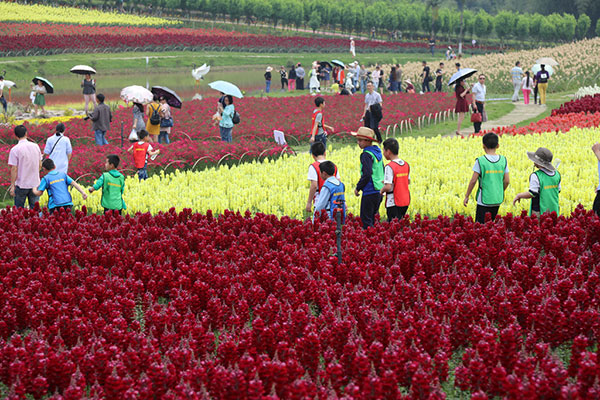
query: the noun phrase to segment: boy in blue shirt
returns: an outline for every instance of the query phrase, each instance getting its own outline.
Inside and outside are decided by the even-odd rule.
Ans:
[[[71,208],[73,205],[71,194],[69,193],[68,186],[73,186],[81,193],[84,200],[87,200],[87,195],[82,187],[66,174],[63,172],[57,171],[54,163],[52,159],[47,159],[42,162],[42,167],[47,173],[41,180],[38,189],[33,188],[33,193],[37,196],[41,196],[45,190],[48,190],[48,207],[50,214],[59,209],[63,209],[70,212]]]
[[[319,168],[321,176],[325,181],[322,187],[315,207],[314,216],[318,217],[319,213],[323,210],[326,210],[330,219],[335,219],[334,211],[337,207],[342,209],[342,223],[345,219],[346,206],[345,203],[345,185],[335,177],[336,171],[336,167],[334,163],[330,161],[324,161],[319,164]]]

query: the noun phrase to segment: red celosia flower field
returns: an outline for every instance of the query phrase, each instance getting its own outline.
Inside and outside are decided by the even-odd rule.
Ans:
[[[465,217],[404,220],[363,231],[358,219],[351,217],[344,229],[342,266],[336,263],[334,224],[320,220],[316,224],[272,216],[226,213],[220,216],[172,212],[130,217],[85,215],[85,210],[50,218],[29,210],[0,212],[0,224],[5,232],[0,238],[0,379],[6,398],[44,398],[170,399],[379,398],[442,399],[448,391],[467,391],[474,399],[501,398],[589,399],[600,394],[599,308],[600,282],[600,219],[579,207],[570,218],[547,215],[537,218],[507,216],[482,226]]]
[[[310,133],[312,111],[314,107],[314,97],[308,96],[279,98],[261,98],[249,97],[233,102],[243,121],[233,129],[233,144],[220,142],[218,126],[213,126],[211,117],[216,109],[216,98],[207,98],[200,101],[185,102],[182,110],[172,109],[175,125],[172,130],[170,146],[156,145],[163,153],[150,163],[151,166],[165,167],[175,161],[172,166],[182,168],[214,164],[224,156],[240,161],[251,160],[259,156],[273,156],[281,154],[284,148],[274,144],[273,129],[284,131],[290,145],[295,145],[302,141],[307,143]],[[129,145],[126,139],[132,127],[132,112],[130,107],[120,109],[113,113],[113,122],[107,135],[110,145],[101,147],[94,145],[91,121],[76,119],[66,122],[66,135],[73,141],[73,157],[70,163],[70,173],[74,178],[86,174],[98,175],[102,172],[106,154],[122,154],[122,169],[133,169],[133,159],[120,148],[121,123],[124,125],[125,150]],[[453,101],[448,95],[435,93],[422,96],[409,94],[384,96],[384,116],[381,125],[398,123],[403,120],[414,120],[426,111],[434,113],[451,108]],[[364,95],[350,96],[326,96],[325,120],[328,125],[332,125],[345,138],[351,130],[356,130],[361,124],[359,120],[362,113]],[[54,126],[45,124],[37,125],[26,124],[30,138],[40,143],[42,150],[47,137],[54,133]],[[7,159],[10,148],[16,141],[12,128],[0,128],[0,151],[0,157]],[[0,187],[10,184],[7,164],[0,164]]]
[[[552,110],[552,115],[559,115],[573,113],[595,113],[600,112],[600,94],[596,94],[592,96],[585,96],[579,99],[575,99],[568,102],[564,103],[557,109]]]
[[[553,115],[547,117],[523,127],[507,126],[494,128],[487,131],[483,131],[476,135],[482,135],[488,132],[493,132],[501,135],[505,134],[512,135],[531,134],[535,133],[554,132],[561,132],[565,133],[574,127],[585,128],[597,127],[600,126],[600,111],[596,112],[582,112],[560,113],[554,113],[558,110],[553,110]]]
[[[151,47],[160,48],[172,46],[193,47],[242,51],[247,50],[268,49],[286,52],[292,49],[298,52],[309,51],[347,51],[349,44],[348,38],[317,38],[297,36],[285,36],[259,35],[214,29],[164,28],[114,26],[109,27],[57,24],[14,23],[0,23],[0,51],[19,51],[37,49],[62,49],[83,50],[87,49]],[[387,52],[413,48],[427,49],[427,42],[386,42],[366,40],[356,40],[357,52]],[[59,35],[61,40],[56,40]]]

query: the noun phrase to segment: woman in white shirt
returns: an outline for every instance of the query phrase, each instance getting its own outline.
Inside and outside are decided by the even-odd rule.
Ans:
[[[485,82],[486,78],[484,74],[480,74],[478,78],[478,82],[472,87],[471,91],[473,95],[473,104],[472,104],[474,111],[481,113],[482,117],[482,122],[474,122],[474,132],[476,133],[480,132],[484,114],[484,106],[486,93],[486,89]]]
[[[529,96],[533,89],[534,83],[533,79],[530,76],[530,72],[526,70],[525,74],[527,75],[523,78],[522,83],[522,88],[524,100],[524,104],[527,105],[529,104]]]

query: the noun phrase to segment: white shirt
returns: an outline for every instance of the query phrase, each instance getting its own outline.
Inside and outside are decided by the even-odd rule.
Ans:
[[[500,155],[491,155],[485,154],[487,155],[484,155],[487,160],[493,163],[498,162],[500,158]],[[476,160],[472,170],[480,175],[481,175],[481,171],[478,158]],[[477,204],[480,205],[484,205],[481,198],[481,193],[480,191],[477,197]],[[509,173],[508,165],[507,163],[504,171],[504,175]]]
[[[4,80],[1,80],[0,83],[0,93],[2,93],[4,88],[5,82],[4,84]]]
[[[478,82],[472,87],[471,91],[474,95],[476,101],[485,102],[486,90],[486,86]]]
[[[531,77],[529,77],[529,85],[527,85],[527,77],[524,77],[522,81],[522,89],[527,90],[532,90],[533,82],[533,78]]]
[[[318,182],[318,175],[316,170],[312,164],[311,164],[308,169],[308,175],[307,180],[312,181]],[[315,204],[316,204],[318,200],[319,193],[318,190],[315,194],[314,200]],[[338,180],[342,179],[340,177],[339,170],[336,171],[336,176],[335,176]],[[321,163],[328,160],[316,160],[320,163]]]
[[[382,103],[382,99],[380,94],[378,92],[374,91],[372,92],[374,93],[368,93],[368,91],[365,95],[365,104],[369,107],[374,104],[381,103]]]
[[[534,173],[532,173],[530,177],[530,179],[529,192],[534,196],[539,194],[540,190],[540,184],[538,176]],[[550,176],[554,176],[556,172],[555,171],[551,171],[541,168],[539,169]],[[561,185],[559,182],[558,189],[560,193],[561,190]]]
[[[373,80],[377,79],[377,81],[380,77],[380,70],[374,70],[372,73],[372,78]]]
[[[49,155],[49,158],[53,160],[57,171],[67,174],[68,172],[69,160],[68,156],[72,153],[72,146],[69,138],[61,134],[60,136],[54,134],[47,139],[43,154]]]
[[[393,183],[394,173],[391,166],[389,164],[385,166],[384,175],[384,184],[392,184],[391,191],[386,194],[386,208],[395,206],[393,191],[394,190]],[[391,161],[396,163],[402,167],[405,163],[402,159],[398,159]],[[408,179],[410,179],[410,175],[408,175]]]

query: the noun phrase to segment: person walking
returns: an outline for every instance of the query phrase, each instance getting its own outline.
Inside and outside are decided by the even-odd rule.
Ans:
[[[540,64],[541,69],[536,75],[536,80],[537,84],[536,85],[538,89],[540,98],[540,104],[545,106],[546,102],[546,95],[548,84],[548,82],[550,75],[545,69],[545,64]]]
[[[47,91],[42,81],[38,80],[37,84],[32,86],[32,90],[35,95],[33,102],[35,110],[35,115],[38,116],[38,106],[42,111],[42,115],[46,114],[44,106],[46,105],[45,99],[45,95]]]
[[[296,86],[297,75],[296,74],[296,70],[294,66],[292,66],[289,71],[288,76],[288,90],[291,91],[295,90]]]
[[[69,162],[72,156],[72,146],[69,138],[64,135],[65,130],[65,126],[63,123],[59,123],[56,127],[56,133],[48,138],[44,150],[44,154],[54,162],[56,170],[66,174],[68,173]]]
[[[456,134],[460,136],[461,125],[465,117],[465,115],[469,110],[469,106],[466,97],[469,92],[469,90],[466,86],[464,79],[459,79],[455,85],[455,94],[456,100],[455,111],[458,115],[457,122],[457,129]]]
[[[285,67],[282,65],[280,68],[280,72],[279,70],[281,81],[281,91],[283,92],[285,87],[287,87],[289,88],[288,84],[287,73]]]
[[[318,75],[317,64],[313,64],[311,69],[309,73],[310,76],[309,81],[309,90],[311,95],[316,95],[316,93],[320,92],[319,85]]]
[[[519,101],[519,93],[521,89],[522,85],[523,74],[524,74],[522,69],[520,66],[520,61],[517,61],[515,65],[511,71],[512,81],[514,90],[512,98],[512,101],[515,102]]]
[[[365,65],[361,66],[359,78],[360,84],[360,89],[362,94],[364,94],[365,93],[368,80],[368,71],[365,67]]]
[[[439,67],[436,71],[436,76],[435,87],[434,92],[442,92],[443,90],[442,86],[443,74],[444,63],[440,61]]]
[[[141,103],[133,102],[132,112],[133,114],[133,119],[132,128],[131,132],[129,136],[129,140],[134,142],[139,140],[138,132],[145,129],[144,114],[144,107]]]
[[[371,77],[374,89],[375,91],[378,88],[380,80],[380,75],[381,73],[379,65],[376,65],[376,67],[374,71],[372,72]]]
[[[390,87],[390,91],[395,95],[398,91],[398,84],[396,72],[396,68],[394,65],[391,69],[389,77]]]
[[[7,112],[7,103],[5,99],[3,89],[4,91],[4,78],[1,74],[0,77],[0,102],[2,105],[5,115]]]
[[[108,144],[108,143],[105,137],[106,133],[110,128],[110,123],[112,120],[112,114],[109,106],[104,103],[106,97],[100,93],[95,96],[98,102],[98,106],[94,108],[93,112],[86,117],[93,121],[93,128],[95,136],[95,143],[100,146]]]
[[[530,72],[526,70],[525,75],[527,75],[523,78],[521,86],[522,88],[524,100],[524,104],[527,105],[529,104],[530,93],[532,92],[532,88],[534,83],[532,78],[530,76]]]
[[[87,115],[88,111],[88,106],[91,101],[94,105],[95,108],[97,105],[95,94],[96,94],[96,83],[94,79],[92,79],[90,74],[85,74],[84,78],[82,81],[81,86],[83,89],[83,93],[85,104],[84,110]]]
[[[398,63],[395,65],[396,71],[396,80],[398,87],[398,92],[402,92],[402,71],[399,64]]]
[[[434,38],[430,38],[428,45],[429,45],[430,51],[432,56],[434,56],[435,46],[435,40]]]
[[[430,71],[430,67],[428,66],[426,61],[422,61],[422,63],[423,69],[421,74],[422,80],[422,91],[423,93],[430,92],[429,82],[432,80],[430,76],[431,72]]]
[[[230,95],[225,95],[224,98],[225,106],[220,117],[219,128],[222,141],[230,143],[232,142],[232,138],[233,118],[235,112],[235,108],[233,104],[233,97]]]
[[[41,168],[41,154],[39,146],[35,143],[29,141],[26,126],[19,125],[14,128],[14,133],[18,140],[18,144],[11,148],[9,153],[8,164],[10,168],[10,182],[9,191],[10,195],[14,197],[14,205],[18,208],[24,208],[25,204],[26,199],[30,209],[33,209],[35,204],[40,199],[32,191],[39,187],[40,181],[39,172]]]
[[[170,106],[167,102],[165,96],[160,96],[159,99],[160,106],[159,111],[160,119],[159,130],[158,143],[170,144],[169,135],[173,126],[173,120]]]
[[[148,118],[146,122],[146,131],[148,131],[151,143],[158,142],[158,138],[160,131],[160,113],[159,115],[160,106],[157,95],[154,95],[152,102],[148,104],[146,111]]]
[[[304,86],[305,70],[302,68],[301,63],[298,63],[297,66],[295,73],[296,71],[296,90],[304,90]]]
[[[478,82],[472,87],[471,91],[473,94],[472,106],[475,111],[480,113],[482,117],[482,121],[480,122],[474,122],[474,133],[478,133],[481,131],[481,127],[482,123],[486,121],[484,108],[486,92],[486,87],[485,82],[486,78],[484,74],[480,74],[478,78]]]
[[[379,123],[382,118],[382,96],[374,90],[374,86],[372,82],[367,83],[367,93],[365,96],[365,104],[361,120],[363,121],[365,127],[371,128],[375,134],[378,142],[381,143],[382,139],[379,129]]]
[[[268,93],[270,92],[270,88],[272,76],[271,72],[273,69],[272,67],[268,66],[264,75],[265,81],[265,92]]]
[[[356,57],[355,47],[355,43],[353,37],[350,37],[350,54],[354,57]]]

